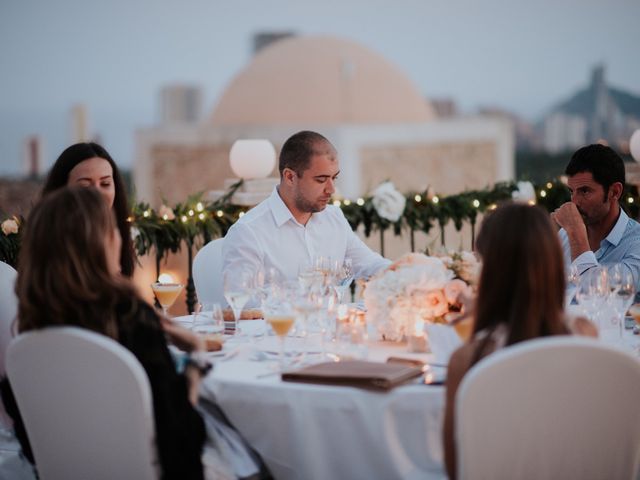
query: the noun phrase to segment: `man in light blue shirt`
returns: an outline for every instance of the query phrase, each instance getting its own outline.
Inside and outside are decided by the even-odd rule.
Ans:
[[[624,189],[625,181],[624,163],[618,154],[609,147],[597,144],[583,147],[575,152],[565,170],[571,195],[571,201],[564,204],[552,213],[552,217],[561,228],[559,234],[567,266],[575,266],[579,275],[598,265],[608,265],[620,263],[632,273],[636,289],[640,291],[640,224],[629,217],[620,206],[620,199]]]

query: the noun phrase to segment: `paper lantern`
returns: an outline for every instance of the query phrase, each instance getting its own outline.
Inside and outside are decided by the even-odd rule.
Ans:
[[[633,158],[638,162],[640,162],[640,128],[632,134],[629,142],[629,146],[630,152]]]
[[[268,140],[260,139],[242,139],[235,142],[232,146],[230,152],[230,165],[232,170],[236,176],[245,180],[263,178],[267,177],[272,171],[275,165],[276,155],[274,147]]]

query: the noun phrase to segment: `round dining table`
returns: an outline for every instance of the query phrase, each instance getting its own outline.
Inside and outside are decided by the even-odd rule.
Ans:
[[[226,341],[223,351],[210,354],[215,367],[201,382],[201,398],[215,402],[250,446],[258,452],[275,478],[285,479],[435,479],[446,478],[443,462],[442,429],[445,397],[443,384],[426,384],[423,377],[383,392],[354,387],[287,382],[281,380],[282,367],[279,362],[279,345],[277,337],[265,334],[264,321],[241,321],[242,337]],[[320,361],[332,361],[333,344],[288,337],[285,359],[292,363],[285,370]],[[370,342],[357,353],[366,360],[385,362],[390,356],[427,362],[434,358],[431,354],[409,352],[406,343]],[[430,370],[436,377],[444,375],[445,369],[434,364]]]

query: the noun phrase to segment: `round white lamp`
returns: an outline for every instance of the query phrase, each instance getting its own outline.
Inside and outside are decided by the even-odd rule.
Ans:
[[[270,141],[262,139],[242,139],[234,142],[230,151],[230,165],[232,170],[236,176],[245,180],[264,178],[268,176],[272,171],[275,165],[276,159],[276,153],[274,148]]]
[[[634,131],[630,138],[629,145],[629,149],[632,156],[637,162],[640,162],[640,129]]]

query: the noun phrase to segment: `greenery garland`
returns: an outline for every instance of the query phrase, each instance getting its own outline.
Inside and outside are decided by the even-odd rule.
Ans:
[[[224,196],[212,202],[203,200],[201,193],[192,196],[171,208],[164,205],[156,211],[143,201],[132,206],[130,219],[135,250],[140,257],[155,252],[157,264],[170,253],[178,252],[184,243],[190,249],[225,235],[230,226],[245,213],[248,208],[232,204],[231,199],[243,182],[239,181],[231,187]],[[441,229],[441,240],[444,245],[444,227],[451,222],[458,231],[468,222],[474,229],[478,215],[496,207],[499,203],[511,199],[518,185],[514,182],[502,182],[483,190],[470,190],[454,195],[442,196],[425,191],[405,193],[406,203],[402,216],[394,223],[380,216],[373,205],[371,196],[360,198],[355,201],[348,199],[336,199],[333,203],[341,208],[350,225],[354,230],[362,226],[364,235],[368,237],[374,232],[382,234],[390,229],[398,236],[408,232],[412,237],[414,232],[429,233],[436,224]],[[551,212],[570,199],[569,191],[562,179],[556,179],[534,186],[537,204]],[[20,246],[20,239],[24,223],[22,218],[13,217],[4,221],[13,220],[20,226],[17,233],[7,233],[3,230],[0,234],[0,260],[15,266]],[[638,218],[640,207],[638,189],[634,186],[627,186],[620,203],[632,218]]]

